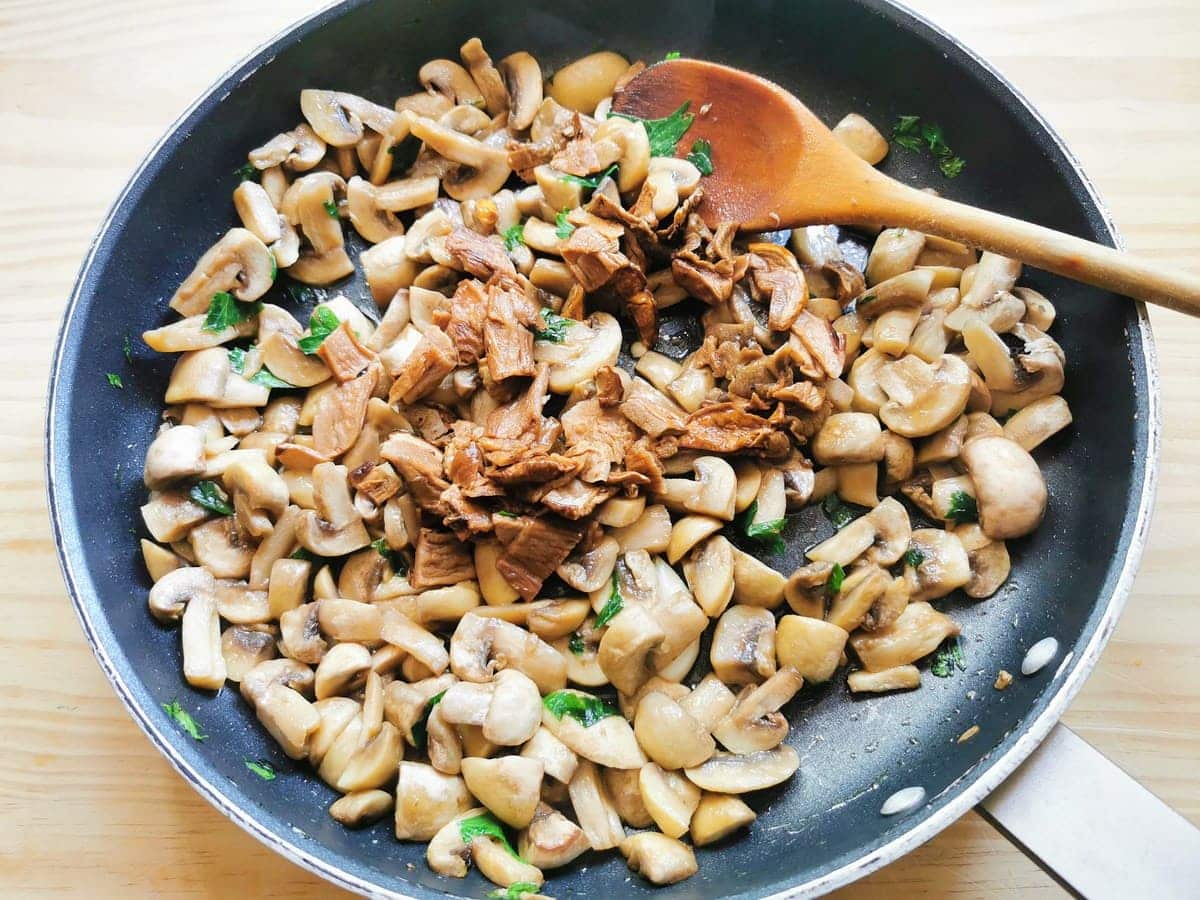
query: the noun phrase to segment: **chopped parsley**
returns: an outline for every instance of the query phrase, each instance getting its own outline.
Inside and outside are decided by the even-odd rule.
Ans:
[[[835,494],[829,494],[822,503],[822,509],[827,518],[833,523],[836,528],[840,529],[859,517],[864,513],[845,503]]]
[[[304,547],[300,547],[290,555],[290,559],[305,561],[313,561],[316,557]]]
[[[306,306],[310,305],[316,301],[317,293],[314,289],[308,286],[293,283],[286,287],[286,292],[292,301],[298,304]]]
[[[132,363],[132,352],[130,339],[127,334],[123,339],[122,351],[127,363]]]
[[[491,891],[487,895],[488,900],[521,900],[527,895],[538,895],[540,890],[539,886],[530,882],[516,882],[505,888],[497,888]]]
[[[574,719],[585,727],[590,727],[606,718],[621,715],[618,711],[600,698],[584,693],[567,690],[558,690],[547,695],[543,700],[544,707],[556,718],[560,720],[566,715]]]
[[[937,677],[945,678],[951,676],[955,668],[961,671],[966,671],[965,660],[961,644],[957,637],[951,637],[937,650],[930,668],[930,673]]]
[[[469,847],[473,839],[477,837],[488,837],[499,841],[509,854],[516,859],[523,861],[513,848],[500,822],[488,811],[483,814],[464,819],[459,822],[460,837],[463,843]]]
[[[926,556],[923,552],[916,548],[910,548],[906,552],[903,557],[906,564],[914,569],[918,569],[925,560]]]
[[[443,698],[446,691],[442,691],[430,697],[420,718],[413,724],[412,731],[414,746],[421,750],[426,748],[428,739],[427,726],[428,719],[433,710]]]
[[[708,176],[713,174],[712,151],[711,143],[704,139],[698,139],[692,145],[691,149],[686,158],[700,171],[701,175]]]
[[[515,519],[519,517],[516,513],[506,509],[501,509],[496,514],[502,517]]]
[[[270,277],[272,282],[276,281],[278,276],[278,264],[274,252],[269,250],[268,252],[271,259],[271,272]]]
[[[386,559],[394,572],[401,575],[406,574],[407,570],[402,557],[390,547],[385,537],[382,537],[372,542],[370,546]]]
[[[573,632],[568,643],[568,647],[571,653],[577,656],[581,656],[585,651],[585,643],[583,639],[577,632]]]
[[[955,155],[946,142],[941,126],[933,123],[921,123],[920,116],[900,116],[893,128],[892,141],[902,147],[913,152],[920,152],[925,146],[937,162],[939,169],[945,178],[952,179],[958,176],[966,165],[965,160]]]
[[[763,522],[754,522],[758,507],[756,499],[736,520],[737,527],[745,536],[760,543],[772,552],[779,553],[785,551],[785,545],[780,536],[781,531],[786,523],[786,518]]]
[[[642,123],[648,134],[651,156],[666,157],[674,157],[676,146],[693,122],[694,116],[688,112],[690,101],[684,101],[681,106],[667,117],[656,119],[642,119],[634,116],[618,113],[609,113],[613,116]]]
[[[244,763],[247,769],[265,781],[274,781],[277,777],[277,773],[273,766],[265,760],[258,760],[244,759]]]
[[[946,515],[947,519],[959,524],[969,523],[978,521],[977,501],[975,497],[964,491],[955,491],[950,498],[950,502]]]
[[[294,388],[295,386],[275,376],[267,367],[263,366],[252,377],[248,379],[250,383],[271,388]]]
[[[123,389],[124,386],[121,377],[115,373],[108,372],[104,374],[109,385],[118,389]]]
[[[504,230],[502,236],[506,248],[510,253],[516,250],[518,246],[524,246],[524,229],[522,224],[518,223]]]
[[[826,591],[829,596],[833,596],[841,591],[846,575],[844,568],[840,563],[835,563],[832,569],[828,580],[826,584]]]
[[[536,340],[559,344],[565,342],[567,329],[574,325],[574,320],[556,314],[549,307],[542,307],[541,316],[546,327],[542,329],[535,329],[534,334]]]
[[[606,177],[614,175],[617,171],[618,166],[615,162],[607,169],[602,172],[592,175],[584,177],[578,176],[571,174],[565,174],[561,176],[560,180],[581,185],[585,189],[594,191]]]
[[[681,53],[678,51],[671,51],[665,54],[662,61],[668,61],[678,59],[681,57]]]
[[[236,374],[240,375],[244,374],[245,364],[246,350],[239,347],[232,347],[228,350],[227,354],[231,370]]]
[[[618,573],[614,570],[612,575],[610,596],[598,614],[593,627],[598,629],[607,625],[624,608],[623,599],[619,591]]]
[[[559,239],[564,240],[568,239],[576,228],[567,220],[570,210],[565,208],[557,213],[555,218],[556,230],[556,235]]]
[[[307,355],[314,355],[320,346],[327,337],[340,326],[340,321],[334,312],[326,306],[317,306],[310,315],[309,324],[309,336],[301,338],[297,341],[298,348]]]
[[[247,162],[233,172],[239,178],[239,182],[252,181],[258,182],[260,176],[258,171],[251,162]]]
[[[338,204],[334,201],[330,200],[323,202],[323,206],[328,215],[332,218],[338,218]]]
[[[177,699],[173,699],[168,703],[161,704],[163,709],[170,718],[178,724],[181,729],[196,741],[204,741],[208,737],[203,731],[198,722],[182,707]]]
[[[262,306],[261,302],[241,303],[234,298],[232,294],[223,291],[214,294],[203,325],[201,330],[217,333],[231,327],[235,326],[257,314],[261,311]]]
[[[191,501],[211,511],[224,516],[231,516],[235,512],[225,491],[212,480],[202,480],[193,485],[189,490],[188,496]]]

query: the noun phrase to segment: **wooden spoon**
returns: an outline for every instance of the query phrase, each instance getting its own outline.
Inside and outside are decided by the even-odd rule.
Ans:
[[[736,221],[744,231],[763,231],[817,224],[882,225],[912,228],[1011,257],[1064,276],[1192,315],[1200,315],[1200,278],[1069,235],[921,192],[883,175],[844,146],[810,110],[778,85],[743,71],[701,60],[677,59],[653,65],[629,82],[615,97],[612,111],[642,118],[663,118],[688,100],[695,119],[685,138],[686,147],[699,138],[712,143],[715,172],[703,180],[704,197],[698,210],[711,228],[724,221]]]

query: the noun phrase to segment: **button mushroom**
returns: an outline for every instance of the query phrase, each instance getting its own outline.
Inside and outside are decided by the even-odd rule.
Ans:
[[[459,171],[448,173],[443,179],[443,189],[453,199],[463,201],[489,197],[501,189],[511,173],[505,152],[425,117],[416,116],[411,123],[411,133],[423,141],[427,147],[446,159],[461,164]]]
[[[266,245],[248,229],[234,227],[201,257],[193,270],[176,291],[170,302],[170,307],[185,316],[194,316],[206,313],[214,295],[221,292],[230,292],[238,301],[247,302],[257,300],[273,285],[275,262]]]
[[[221,643],[220,624],[215,595],[200,589],[192,593],[183,612],[181,632],[184,678],[194,687],[210,690],[219,690],[224,684],[227,672]]]
[[[917,529],[912,532],[911,547],[919,557],[919,565],[908,565],[905,570],[905,577],[911,588],[911,602],[940,598],[967,584],[972,576],[967,555],[960,540],[954,534],[937,529]]]
[[[839,663],[849,634],[845,629],[821,620],[807,616],[786,615],[780,619],[776,636],[776,653],[780,666],[794,667],[807,681],[823,682],[831,678]]]
[[[176,481],[201,475],[205,472],[207,464],[205,456],[205,434],[195,426],[179,424],[161,431],[147,449],[144,468],[144,483],[150,490],[161,490]]]
[[[641,768],[639,775],[639,786],[643,802],[654,822],[665,835],[677,839],[687,833],[693,815],[701,799],[701,790],[677,772],[667,771],[652,761]]]
[[[587,837],[581,828],[546,803],[539,803],[527,828],[519,834],[518,854],[539,869],[557,868],[566,865],[591,847]]]
[[[888,399],[879,407],[879,417],[890,430],[910,439],[932,434],[953,422],[966,408],[971,389],[971,372],[958,357],[944,355],[933,366],[914,356],[906,356],[880,367],[877,376],[878,384]]]
[[[625,836],[620,819],[597,768],[592,762],[585,759],[579,765],[568,786],[568,791],[575,817],[593,849],[600,851],[618,846]]]
[[[735,831],[752,823],[756,818],[754,811],[737,797],[731,795],[717,794],[704,792],[692,817],[691,826],[691,838],[694,846],[703,846],[717,842]]]
[[[659,692],[652,692],[643,697],[637,708],[634,726],[634,733],[641,748],[652,760],[668,770],[700,765],[716,751],[713,739],[706,728],[668,696]]]
[[[215,605],[216,582],[211,573],[205,568],[198,566],[184,566],[168,572],[158,579],[150,591],[148,601],[151,614],[159,621],[165,623],[177,620],[183,615],[187,604],[194,597],[202,595],[212,596]]]
[[[599,368],[616,365],[621,345],[621,327],[614,317],[605,312],[595,312],[584,321],[568,320],[562,342],[558,343],[542,340],[535,341],[533,356],[536,363],[549,363],[549,391],[558,394],[568,394],[579,384],[592,380]]]
[[[931,653],[947,638],[961,633],[958,624],[925,602],[911,602],[890,627],[868,634],[855,634],[849,641],[866,669],[876,672],[911,663]]]
[[[646,761],[646,756],[640,747],[630,724],[619,714],[608,714],[586,725],[569,713],[558,715],[544,703],[542,725],[578,756],[604,766],[621,769],[639,769]],[[585,704],[595,704],[600,702],[590,695],[580,691],[566,690],[556,692],[552,696],[563,694],[578,696]]]
[[[745,754],[724,753],[719,752],[701,766],[684,770],[687,778],[705,791],[727,794],[740,794],[763,789],[779,784],[791,777],[799,767],[799,757],[796,751],[788,745],[780,745],[772,749]]]
[[[728,750],[738,753],[746,753],[770,749],[780,744],[788,733],[787,719],[777,711],[794,696],[803,685],[804,680],[797,669],[785,665],[762,684],[744,688],[733,709],[713,730],[713,735]]]
[[[543,101],[543,79],[540,67],[536,59],[529,53],[521,51],[507,56],[499,62],[497,68],[502,79],[507,93],[509,115],[508,124],[511,129],[520,131],[529,127]]]
[[[453,61],[445,59],[436,59],[423,64],[418,73],[418,80],[427,91],[443,95],[455,105],[484,106],[484,98],[475,82],[464,67]]]
[[[460,679],[481,683],[491,680],[495,668],[516,668],[533,680],[541,693],[548,693],[563,687],[566,682],[566,665],[555,649],[536,636],[515,625],[492,618],[469,614],[462,617],[450,641],[450,667]]]
[[[652,655],[666,639],[666,634],[653,615],[641,604],[626,604],[609,623],[601,638],[597,654],[597,662],[607,679],[622,693],[633,694],[653,674]]]
[[[351,828],[359,828],[374,823],[391,811],[394,800],[391,794],[382,790],[373,789],[349,793],[335,801],[329,808],[330,816],[344,826]]]
[[[710,660],[714,674],[725,684],[757,684],[775,673],[775,619],[768,609],[743,605],[735,605],[726,610],[719,620],[714,633],[710,653]]]
[[[714,535],[694,550],[685,561],[683,566],[688,585],[696,601],[708,617],[718,617],[724,612],[734,593],[734,547],[724,536]]]
[[[401,760],[398,769],[396,789],[395,837],[400,840],[429,841],[449,822],[468,811],[472,805],[473,800],[462,778],[456,775],[441,774],[428,764]]]
[[[315,695],[318,700],[354,691],[362,685],[371,666],[371,654],[364,646],[354,643],[340,643],[331,648],[323,657],[317,667],[315,674]]]
[[[269,684],[257,701],[255,708],[259,720],[280,746],[286,755],[293,759],[302,759],[306,756],[310,738],[320,724],[320,716],[311,703],[295,691],[277,681]]]
[[[226,678],[235,683],[240,683],[247,673],[260,663],[274,658],[276,653],[276,636],[268,631],[260,631],[248,626],[235,625],[225,629],[221,636],[221,648],[226,667]]]
[[[521,750],[522,756],[540,761],[546,774],[564,784],[569,783],[578,764],[578,756],[544,726],[538,729]]]
[[[993,595],[1008,577],[1011,567],[1008,551],[1003,541],[994,541],[986,535],[977,523],[969,523],[955,528],[953,533],[958,537],[967,555],[972,577],[963,590],[969,597],[982,599]]]
[[[735,511],[737,480],[733,468],[721,457],[704,456],[696,459],[693,465],[695,479],[664,479],[657,496],[669,507],[710,516],[726,521],[732,521]]]
[[[640,874],[649,881],[658,885],[672,884],[694,875],[699,869],[692,849],[678,840],[656,832],[643,832],[626,837],[619,845],[630,869]]]
[[[519,756],[508,756],[496,759],[467,758],[462,760],[462,775],[470,792],[500,820],[515,828],[524,828],[530,824],[538,806],[543,768],[539,761]]]
[[[1047,496],[1045,480],[1036,462],[1024,448],[1006,437],[982,437],[968,443],[963,449],[962,459],[975,485],[980,525],[989,538],[997,541],[1020,537],[1033,531],[1040,523],[1045,513]]]

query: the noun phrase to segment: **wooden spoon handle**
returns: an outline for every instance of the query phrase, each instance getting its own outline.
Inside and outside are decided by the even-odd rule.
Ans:
[[[931,195],[889,180],[889,188],[879,192],[879,221],[895,226],[908,227],[1004,255],[1061,275],[1193,316],[1200,316],[1200,277],[1188,272],[1173,270],[1160,263],[1138,257],[1040,226]]]

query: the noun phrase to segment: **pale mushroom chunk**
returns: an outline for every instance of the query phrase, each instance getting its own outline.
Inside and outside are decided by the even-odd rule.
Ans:
[[[794,667],[807,681],[822,682],[829,680],[838,666],[849,635],[845,629],[820,619],[796,615],[785,615],[779,621],[775,640],[777,657],[780,665]]]
[[[947,638],[960,634],[960,628],[954,621],[925,602],[914,602],[909,604],[892,625],[885,629],[869,634],[857,634],[851,637],[850,644],[868,672],[879,672],[912,663],[930,654]]]
[[[698,864],[691,848],[679,841],[663,834],[652,832],[643,832],[626,837],[619,845],[630,869],[654,884],[661,885],[672,884],[690,877],[698,871]]]
[[[980,525],[989,537],[998,540],[1020,537],[1034,530],[1040,523],[1045,513],[1047,502],[1047,490],[1044,478],[1036,462],[1022,446],[1006,437],[982,437],[964,446],[962,459],[975,485]]]
[[[861,670],[850,673],[847,679],[848,686],[852,693],[881,693],[898,690],[906,690],[920,687],[921,675],[917,666],[906,664],[876,672]]]

